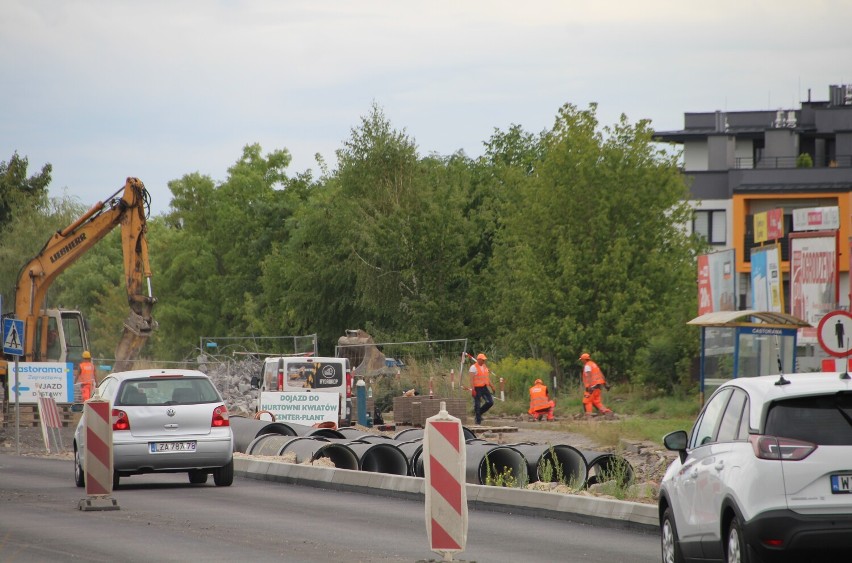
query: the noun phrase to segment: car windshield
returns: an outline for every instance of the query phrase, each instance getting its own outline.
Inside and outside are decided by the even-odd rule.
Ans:
[[[127,406],[192,404],[216,402],[221,400],[213,385],[208,379],[199,377],[159,377],[155,378],[132,380],[125,381],[120,390],[115,404]]]
[[[772,405],[768,414],[765,434],[770,435],[802,440],[821,445],[852,445],[852,393],[837,393],[839,394],[804,397],[779,401]]]

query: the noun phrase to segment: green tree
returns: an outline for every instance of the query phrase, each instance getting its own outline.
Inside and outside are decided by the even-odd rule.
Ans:
[[[195,173],[169,183],[173,196],[170,211],[165,218],[164,231],[151,248],[160,302],[156,309],[162,327],[168,326],[169,338],[156,338],[156,350],[167,358],[174,358],[182,351],[192,350],[200,336],[245,335],[253,320],[250,313],[255,310],[261,286],[257,281],[262,271],[262,264],[275,242],[286,237],[285,224],[289,212],[287,199],[278,192],[289,183],[285,171],[290,162],[290,154],[280,149],[264,155],[257,144],[245,146],[241,157],[228,171],[228,179],[218,186],[209,177]]]
[[[70,224],[85,211],[85,207],[73,198],[67,197],[45,199],[41,205],[30,207],[23,206],[17,208],[12,218],[4,224],[0,232],[0,292],[3,296],[5,313],[13,309],[18,281],[26,264],[35,257],[56,231]],[[73,266],[56,279],[47,294],[48,306],[55,307],[68,302],[62,294],[63,288],[69,277],[75,275]]]
[[[470,273],[466,268],[469,250],[479,239],[472,240],[465,212],[470,191],[472,163],[463,155],[419,158],[414,141],[403,131],[395,131],[378,107],[374,106],[337,153],[339,166],[333,175],[325,177],[311,191],[308,201],[293,217],[291,235],[286,244],[276,248],[264,268],[264,290],[280,294],[279,310],[291,329],[301,333],[315,329],[326,346],[332,345],[346,328],[364,327],[376,337],[415,338],[438,338],[463,332]]]
[[[29,163],[27,157],[21,157],[15,152],[8,162],[0,161],[0,225],[5,225],[13,216],[16,209],[21,208],[43,207],[46,203],[47,195],[47,187],[51,180],[52,165],[48,163],[43,166],[39,174],[27,177],[27,171]]]
[[[528,181],[522,182],[506,207],[491,272],[496,281],[492,309],[502,328],[502,336],[509,350],[551,351],[561,366],[573,366],[580,351],[591,351],[617,375],[630,375],[635,355],[657,332],[682,329],[683,303],[694,298],[694,265],[692,241],[680,228],[689,218],[685,187],[674,159],[654,149],[647,122],[631,125],[624,116],[618,124],[599,130],[595,104],[585,111],[568,104],[561,108],[553,128],[542,136],[541,158],[532,165]]]

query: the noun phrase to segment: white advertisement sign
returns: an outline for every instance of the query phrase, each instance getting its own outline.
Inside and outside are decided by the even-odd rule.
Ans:
[[[797,209],[793,210],[793,231],[822,230],[832,230],[839,229],[840,224],[838,207],[817,207],[811,208]]]
[[[836,239],[834,235],[821,237],[790,238],[791,290],[791,314],[810,323],[814,327],[800,330],[799,342],[814,344],[817,340],[816,328],[825,314],[837,309],[837,262]]]
[[[18,389],[13,388],[16,375],[14,362],[8,363],[9,371],[10,402],[17,400],[21,403],[37,403],[37,392],[38,386],[44,394],[51,397],[58,403],[73,403],[73,364],[57,362],[19,362],[17,371]]]
[[[310,426],[322,422],[332,422],[337,424],[339,419],[339,405],[340,397],[339,393],[319,392],[273,392],[260,392],[260,402],[259,411],[267,411],[274,415],[277,422],[291,422]]]

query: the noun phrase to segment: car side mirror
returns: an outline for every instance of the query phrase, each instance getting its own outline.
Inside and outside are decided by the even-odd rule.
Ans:
[[[260,382],[260,378],[257,376],[253,376],[250,381],[250,385],[252,390],[256,390],[259,389]]]
[[[663,439],[663,443],[666,448],[671,451],[675,451],[679,453],[681,463],[683,463],[686,457],[686,451],[688,443],[688,436],[686,432],[682,430],[678,430],[665,435]]]

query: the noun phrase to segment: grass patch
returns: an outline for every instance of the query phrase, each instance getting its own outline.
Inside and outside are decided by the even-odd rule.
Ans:
[[[502,470],[498,469],[497,465],[490,463],[487,454],[485,458],[486,468],[486,474],[485,485],[512,488],[524,488],[529,482],[525,464],[522,465],[519,475],[514,475],[511,467],[503,466]]]
[[[611,496],[619,500],[624,500],[628,497],[629,488],[632,483],[630,467],[627,461],[621,458],[615,458],[611,464],[598,475],[599,490],[603,494]]]

